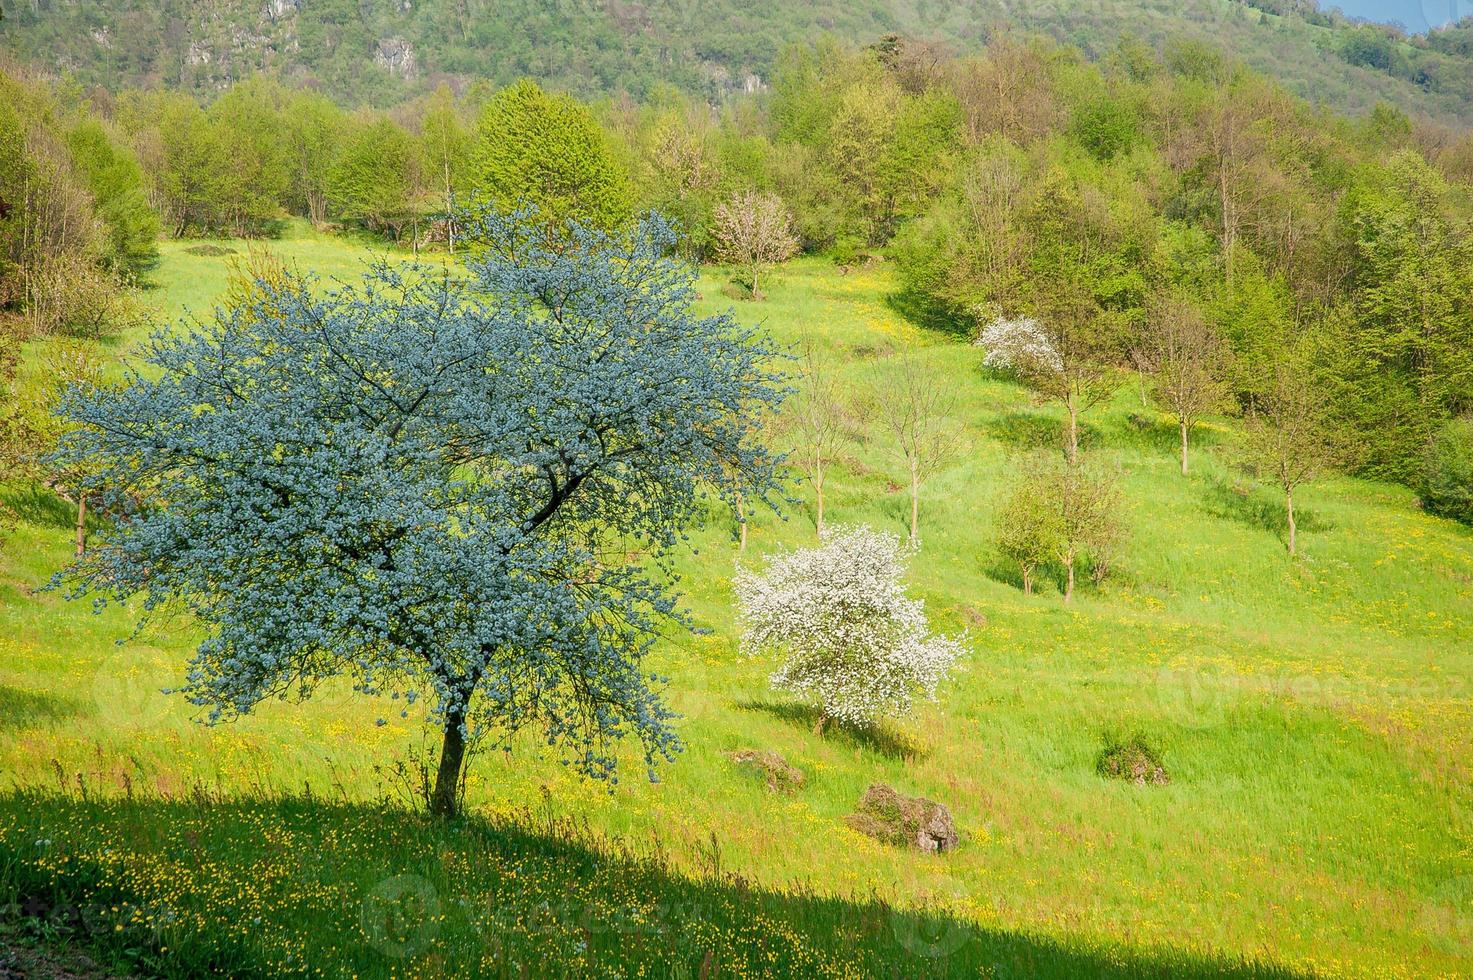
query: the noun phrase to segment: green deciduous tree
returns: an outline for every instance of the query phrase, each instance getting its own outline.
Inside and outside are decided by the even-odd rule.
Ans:
[[[109,270],[128,279],[134,279],[154,265],[159,257],[156,240],[160,227],[158,217],[149,204],[144,187],[143,173],[132,151],[118,142],[98,120],[84,118],[68,135],[68,146],[77,171],[93,197],[96,215],[105,226],[102,262]]]
[[[633,210],[633,197],[626,173],[615,162],[606,137],[589,110],[566,95],[548,93],[526,79],[498,92],[487,104],[479,117],[470,169],[472,186],[505,207],[535,206],[541,220],[553,229],[575,220],[598,228],[614,228],[628,220]]]
[[[1106,472],[1084,464],[1071,463],[1053,454],[1037,454],[1018,461],[996,519],[996,539],[999,552],[1020,567],[1025,593],[1032,593],[1038,569],[1051,566],[1063,577],[1063,600],[1072,602],[1079,570],[1088,568],[1097,583],[1105,579],[1125,530],[1120,517],[1121,499],[1115,480]]]
[[[442,83],[429,98],[420,121],[420,137],[421,169],[424,182],[435,190],[445,216],[445,228],[449,250],[454,253],[456,245],[456,232],[453,217],[457,209],[457,200],[465,197],[468,167],[472,145],[470,132],[463,122],[449,86]]]
[[[414,215],[418,156],[413,140],[407,132],[388,119],[369,117],[357,121],[338,152],[327,183],[333,213],[342,219],[360,223],[372,231],[391,234],[397,242]]]
[[[1374,185],[1358,191],[1352,210],[1355,256],[1351,370],[1357,386],[1353,403],[1365,431],[1377,433],[1370,445],[1369,472],[1404,480],[1413,478],[1433,435],[1448,417],[1473,405],[1473,241],[1467,224],[1451,215],[1445,179],[1419,157],[1406,150],[1393,157]]]
[[[1434,439],[1423,468],[1419,490],[1424,506],[1431,512],[1473,526],[1473,418],[1463,417],[1445,424]]]
[[[346,114],[323,95],[301,91],[292,96],[283,111],[285,151],[290,176],[287,202],[293,210],[319,227],[327,221],[329,208],[329,186],[333,162],[349,125]]]

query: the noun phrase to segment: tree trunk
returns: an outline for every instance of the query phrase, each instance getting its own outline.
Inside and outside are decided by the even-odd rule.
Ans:
[[[465,715],[463,710],[446,714],[442,749],[435,783],[430,804],[430,811],[437,816],[449,817],[457,815],[459,808],[459,791],[461,772],[465,755],[465,742],[464,731]]]
[[[1034,586],[1033,577],[1033,567],[1025,565],[1022,569],[1023,590],[1025,595],[1032,595]]]
[[[813,733],[817,736],[822,737],[831,719],[826,710],[820,709],[819,717],[814,726]]]
[[[1065,603],[1071,602],[1074,590],[1076,574],[1075,569],[1075,557],[1071,549],[1066,559],[1066,568],[1067,572],[1066,587],[1063,599]]]
[[[75,532],[75,556],[79,558],[85,556],[86,544],[86,529],[85,525],[87,510],[87,494],[85,488],[78,490],[78,502]]]
[[[744,495],[739,492],[736,496],[735,501],[736,511],[739,523],[739,551],[746,551],[748,527],[745,517]]]
[[[446,223],[448,247],[450,255],[455,254],[455,242],[454,225],[455,215],[454,194],[449,167],[448,158],[445,169]]]
[[[758,285],[759,268],[756,264],[751,267],[752,295],[752,300],[756,301],[760,299],[760,293]]]
[[[824,529],[824,492],[823,487],[824,477],[822,460],[817,461],[815,485],[816,493],[816,533],[821,539]]]
[[[1066,460],[1071,465],[1077,464],[1078,456],[1078,409],[1071,401],[1066,405],[1068,412],[1068,421],[1066,435]]]
[[[916,465],[912,461],[911,470],[911,507],[909,544],[912,549],[918,548],[919,543],[918,526],[919,494],[919,477]]]
[[[1296,535],[1297,531],[1294,510],[1293,492],[1292,488],[1287,488],[1286,493],[1287,527],[1288,531],[1287,544],[1287,549],[1290,556],[1294,556],[1296,552]]]
[[[1186,419],[1180,419],[1180,441],[1181,473],[1184,475],[1188,474],[1188,444],[1189,428]]]

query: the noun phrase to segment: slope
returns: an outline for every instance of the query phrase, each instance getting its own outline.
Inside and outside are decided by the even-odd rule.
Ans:
[[[801,260],[774,277],[767,303],[737,307],[788,344],[807,338],[839,365],[850,391],[860,392],[902,346],[918,350],[956,392],[966,451],[928,487],[912,581],[939,628],[968,632],[964,665],[933,704],[905,723],[815,737],[804,709],[768,689],[768,665],[737,654],[729,582],[735,562],[814,538],[808,509],[758,517],[745,558],[737,554],[728,517],[714,513],[684,565],[689,606],[711,636],[672,636],[660,656],[688,748],[657,785],[640,781],[635,757],[615,794],[576,782],[530,740],[475,765],[470,802],[492,825],[542,837],[536,861],[418,826],[396,810],[363,814],[424,752],[414,719],[343,692],[305,706],[273,704],[235,725],[210,730],[191,723],[188,706],[155,693],[179,676],[194,634],[187,623],[167,623],[118,649],[129,619],[31,592],[67,557],[66,517],[41,496],[16,496],[28,518],[0,553],[0,766],[27,793],[0,801],[0,863],[30,887],[188,914],[199,935],[223,937],[250,911],[271,924],[251,960],[280,970],[305,952],[349,949],[366,975],[470,972],[477,909],[500,887],[481,875],[535,874],[534,897],[568,893],[548,821],[576,820],[649,856],[642,900],[698,903],[692,882],[743,879],[702,941],[681,953],[692,976],[714,948],[760,972],[741,938],[756,929],[786,956],[856,944],[875,900],[938,913],[918,951],[909,918],[876,947],[899,975],[972,975],[999,964],[1075,970],[1221,975],[1243,954],[1289,968],[1343,975],[1441,975],[1473,968],[1468,912],[1473,658],[1473,536],[1418,511],[1408,491],[1363,481],[1330,480],[1304,493],[1304,559],[1289,563],[1278,540],[1283,514],[1231,464],[1232,425],[1213,424],[1193,477],[1176,473],[1170,427],[1158,425],[1128,389],[1087,420],[1090,452],[1120,469],[1132,531],[1117,579],[1065,608],[1052,584],[1025,598],[992,550],[990,516],[1014,449],[1055,437],[1058,420],[1014,384],[982,372],[977,351],[909,324],[886,304],[892,281],[884,266],[843,276],[825,261]],[[937,860],[890,849],[850,831],[841,819],[873,781],[947,802],[965,838],[958,851]],[[908,507],[878,427],[860,430],[833,482],[831,519],[901,531]],[[408,874],[432,880],[447,925],[406,957],[365,946],[356,916],[382,881]],[[223,285],[223,262],[166,243],[161,295],[170,312],[206,306]],[[1105,741],[1134,732],[1158,745],[1173,779],[1164,787],[1102,781],[1094,763]],[[774,748],[809,776],[804,790],[777,797],[730,763],[729,751]],[[278,247],[304,265],[342,275],[367,254],[333,239],[295,236]],[[514,947],[575,969],[585,928],[564,923]],[[130,834],[159,874],[127,872],[110,859]],[[253,875],[251,834],[290,846]],[[210,874],[186,874],[182,848],[204,839]],[[35,851],[41,840],[70,840],[71,871]],[[715,269],[702,282],[707,306],[726,305]],[[817,913],[793,895],[848,905]],[[739,889],[758,889],[744,920]],[[308,786],[309,801],[272,801]]]

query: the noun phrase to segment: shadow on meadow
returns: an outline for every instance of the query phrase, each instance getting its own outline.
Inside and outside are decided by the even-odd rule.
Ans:
[[[1001,443],[1014,449],[1027,451],[1045,449],[1064,451],[1064,420],[1035,412],[1010,412],[990,421],[985,425],[985,430],[990,437]],[[1081,420],[1079,427],[1079,442],[1081,450],[1087,450],[1098,446],[1102,442],[1100,430]]]
[[[1207,486],[1203,504],[1205,512],[1218,518],[1232,521],[1273,534],[1281,543],[1287,541],[1288,528],[1286,505],[1279,496],[1261,488],[1214,478]],[[1295,517],[1298,531],[1314,533],[1332,529],[1334,524],[1322,518],[1316,512],[1296,504]]]
[[[70,529],[74,527],[76,519],[76,506],[63,500],[60,496],[34,484],[29,484],[23,487],[0,489],[0,499],[18,518],[26,523],[40,527]],[[89,515],[88,528],[99,527],[99,522]]]
[[[663,841],[636,846],[591,832],[586,823],[531,811],[490,819],[474,815],[446,823],[389,805],[339,803],[311,797],[231,799],[201,790],[184,799],[95,799],[22,791],[0,798],[0,927],[43,945],[79,945],[101,957],[105,966],[147,975],[252,977],[323,966],[330,975],[772,977],[831,975],[890,977],[1289,977],[1297,974],[1244,961],[1215,960],[1166,948],[1138,949],[983,928],[943,912],[899,909],[876,897],[847,900],[819,895],[808,885],[766,888],[721,865],[719,841],[692,841],[694,871],[677,870]]]
[[[22,730],[69,720],[80,714],[80,707],[76,702],[49,694],[29,691],[0,684],[0,730]]]
[[[853,746],[865,748],[894,760],[917,760],[925,758],[929,754],[927,749],[902,733],[894,732],[879,724],[866,726],[831,718],[822,737],[846,742]],[[772,717],[810,731],[814,730],[820,719],[820,713],[815,706],[794,702],[751,700],[735,705],[741,710],[765,713]]]
[[[888,309],[915,327],[949,336],[961,340],[970,341],[975,325],[971,320],[957,315],[943,306],[932,301],[916,290],[898,290],[885,295],[883,302]]]
[[[1112,427],[1110,434],[1111,443],[1122,448],[1140,448],[1155,454],[1180,459],[1180,427],[1172,418],[1150,414],[1147,410],[1137,409],[1126,414],[1118,427]],[[1208,448],[1223,445],[1223,437],[1218,431],[1199,425],[1191,430],[1189,438],[1189,455],[1195,456]]]

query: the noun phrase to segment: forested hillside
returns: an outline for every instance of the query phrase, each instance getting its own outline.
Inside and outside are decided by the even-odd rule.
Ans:
[[[642,99],[664,82],[708,99],[760,87],[769,79],[783,45],[827,33],[862,44],[892,32],[942,43],[964,54],[1004,29],[1044,33],[1099,57],[1127,34],[1156,45],[1169,37],[1211,40],[1251,66],[1281,79],[1296,95],[1358,113],[1385,99],[1414,114],[1467,122],[1473,110],[1473,79],[1468,28],[1445,29],[1425,38],[1382,26],[1358,25],[1317,9],[1312,0],[1106,0],[1093,4],[936,1],[892,4],[881,0],[737,3],[684,1],[549,3],[532,0],[248,0],[3,0],[0,46],[13,55],[73,72],[82,83],[110,88],[163,83],[207,96],[260,70],[321,89],[342,103],[383,105],[434,87],[439,80],[508,82],[524,75],[584,97],[625,92]]]
[[[185,94],[149,88],[96,98],[17,72],[0,125],[18,154],[0,162],[0,198],[20,204],[0,226],[0,308],[27,312],[32,331],[95,335],[99,319],[115,318],[105,281],[127,282],[148,264],[156,221],[171,235],[274,236],[289,216],[410,246],[454,243],[456,205],[488,195],[507,207],[531,201],[553,220],[576,217],[610,229],[651,208],[676,221],[685,256],[705,261],[734,255],[745,228],[791,226],[791,244],[751,263],[745,288],[756,287],[761,265],[800,249],[850,265],[889,256],[902,286],[893,301],[915,318],[969,338],[1011,318],[1034,318],[1059,334],[1049,340],[1111,370],[1156,370],[1160,323],[1202,324],[1228,361],[1215,370],[1226,389],[1207,409],[1230,407],[1250,417],[1275,396],[1273,370],[1290,351],[1334,420],[1343,468],[1431,491],[1439,446],[1461,444],[1460,416],[1473,407],[1473,337],[1468,308],[1473,139],[1381,106],[1359,121],[1316,109],[1205,45],[1174,39],[1160,49],[1127,40],[1092,65],[1076,49],[1004,36],[969,58],[940,58],[930,44],[893,40],[863,48],[827,41],[783,49],[766,96],[737,98],[720,110],[668,88],[643,105],[624,100],[587,105],[527,81],[456,97],[448,85],[387,111],[342,108],[323,96],[256,76],[202,106]],[[1089,402],[1073,377],[1067,397]]]

